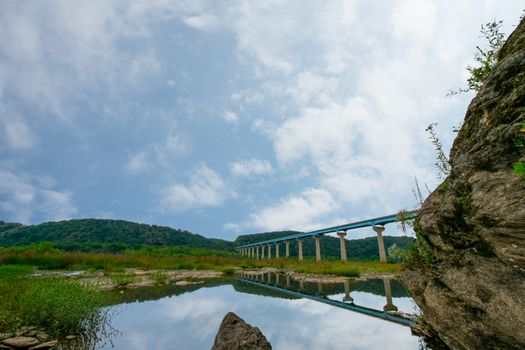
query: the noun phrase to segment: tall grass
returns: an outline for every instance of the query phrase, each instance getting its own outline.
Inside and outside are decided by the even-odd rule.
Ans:
[[[0,253],[0,264],[15,264],[36,266],[43,269],[84,269],[103,270],[109,272],[123,272],[125,268],[162,269],[213,270],[232,273],[232,268],[236,267],[245,268],[254,268],[271,267],[283,269],[292,269],[297,272],[323,274],[332,274],[348,276],[357,276],[362,273],[367,272],[398,273],[401,268],[400,264],[387,264],[371,261],[350,261],[346,262],[334,261],[323,261],[318,263],[312,260],[306,260],[299,262],[296,258],[288,259],[255,260],[239,256],[235,257],[225,256],[155,256],[123,255],[96,253],[71,253],[59,251],[47,252],[39,254],[33,251],[22,252],[3,249]]]
[[[81,285],[74,281],[64,278],[43,278],[33,277],[29,275],[34,271],[34,267],[24,266],[0,265],[0,318],[0,330],[12,330],[23,325],[30,325],[42,328],[54,335],[63,335],[84,333],[98,329],[107,316],[100,307],[106,303],[109,296],[96,292],[93,288]]]

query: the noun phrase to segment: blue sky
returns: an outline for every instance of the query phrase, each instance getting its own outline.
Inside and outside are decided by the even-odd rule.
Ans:
[[[415,177],[432,189],[436,186],[435,153],[424,129],[431,122],[439,123],[438,132],[448,151],[453,138],[452,127],[462,120],[472,94],[446,98],[449,89],[465,85],[467,64],[472,64],[475,46],[482,43],[479,26],[495,18],[504,20],[503,32],[510,34],[522,13],[523,1],[136,1],[1,1],[0,29],[0,219],[28,224],[71,218],[114,218],[181,228],[213,237],[232,239],[238,234],[283,229],[307,230],[391,213],[416,206],[412,191]]]

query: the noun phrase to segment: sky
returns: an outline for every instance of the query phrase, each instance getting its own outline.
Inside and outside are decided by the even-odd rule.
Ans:
[[[424,128],[438,122],[437,131],[447,153],[454,139],[453,127],[462,121],[472,93],[446,97],[448,90],[465,86],[476,45],[483,45],[479,25],[496,19],[504,21],[503,30],[508,36],[518,22],[525,4],[521,0],[405,1],[199,1],[138,0],[134,1],[47,1],[0,0],[0,220],[30,224],[74,218],[113,218],[184,229],[210,237],[233,239],[240,234],[279,230],[310,230],[395,213],[403,208],[414,209],[418,204],[412,193],[417,178],[425,195],[438,184],[434,149]],[[369,230],[356,233],[358,237],[374,234]],[[400,234],[395,228],[386,233]]]

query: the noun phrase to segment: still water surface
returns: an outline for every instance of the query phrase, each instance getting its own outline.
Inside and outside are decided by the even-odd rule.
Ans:
[[[237,280],[231,279],[213,281],[185,287],[147,288],[125,291],[123,296],[126,302],[111,308],[115,313],[110,324],[116,331],[110,339],[105,339],[106,344],[98,344],[102,349],[210,349],[220,324],[226,312],[233,311],[250,324],[259,328],[275,349],[420,349],[419,337],[412,336],[409,327],[306,298],[302,298]],[[383,280],[350,282],[347,286],[355,304],[382,311],[387,302]],[[304,282],[300,292],[322,299],[341,301],[347,296],[343,284],[319,284]],[[401,311],[409,313],[417,312],[415,305],[403,286],[398,281],[391,281],[392,303]],[[298,281],[293,281],[287,288],[298,291]]]

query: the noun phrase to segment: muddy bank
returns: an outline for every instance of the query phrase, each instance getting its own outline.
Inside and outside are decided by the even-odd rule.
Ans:
[[[93,286],[98,290],[137,288],[164,285],[170,285],[185,286],[193,284],[204,283],[205,280],[217,278],[223,276],[223,272],[211,270],[148,270],[129,268],[120,272],[90,271],[40,271],[33,276],[36,277],[62,277],[74,279],[83,284]]]

